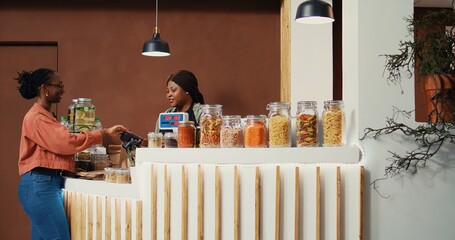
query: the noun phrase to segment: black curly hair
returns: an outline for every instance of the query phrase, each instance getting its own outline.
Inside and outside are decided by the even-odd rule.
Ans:
[[[46,68],[40,68],[34,71],[26,71],[18,72],[18,77],[14,78],[19,84],[18,89],[21,95],[26,99],[31,99],[37,97],[39,93],[39,89],[43,84],[48,83],[50,79],[56,71]]]

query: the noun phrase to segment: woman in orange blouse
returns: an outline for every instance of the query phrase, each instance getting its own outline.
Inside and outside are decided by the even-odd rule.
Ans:
[[[74,154],[82,151],[95,144],[102,143],[102,135],[116,136],[127,130],[124,126],[118,125],[98,131],[75,134],[71,134],[64,126],[60,124],[50,111],[51,105],[59,103],[64,92],[64,86],[58,73],[50,69],[41,68],[31,72],[23,71],[15,79],[19,84],[18,90],[23,97],[27,99],[36,98],[36,102],[24,116],[20,143],[18,167],[21,177],[18,189],[18,193],[21,204],[31,221],[32,239],[70,239],[69,229],[63,205],[62,189],[65,175],[75,171]]]

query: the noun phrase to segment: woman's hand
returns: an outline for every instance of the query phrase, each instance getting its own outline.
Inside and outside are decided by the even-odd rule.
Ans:
[[[129,130],[123,126],[121,125],[116,125],[106,129],[101,130],[103,135],[116,136],[120,135],[120,133],[125,132],[129,132]]]

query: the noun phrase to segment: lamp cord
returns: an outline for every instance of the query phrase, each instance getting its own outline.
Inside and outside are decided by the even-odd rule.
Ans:
[[[156,0],[156,26],[155,26],[157,29],[158,25],[158,0]]]

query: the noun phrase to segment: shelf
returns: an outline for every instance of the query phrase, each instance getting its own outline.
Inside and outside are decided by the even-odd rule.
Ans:
[[[277,163],[281,164],[286,163],[309,164],[322,163],[334,163],[351,164],[358,163],[361,158],[361,152],[359,147],[350,146],[348,147],[338,147],[288,148],[142,148],[136,149],[136,158],[138,162],[175,163],[200,164],[273,164]]]

